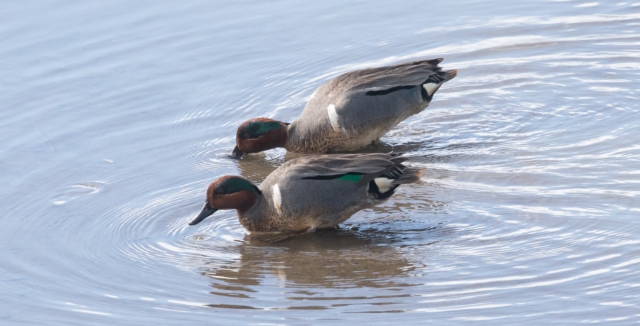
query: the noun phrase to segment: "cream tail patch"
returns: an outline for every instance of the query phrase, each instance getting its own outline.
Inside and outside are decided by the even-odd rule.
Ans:
[[[432,96],[438,89],[441,85],[442,84],[431,83],[427,83],[423,85],[424,89],[425,89],[429,96]]]
[[[384,193],[390,190],[391,189],[393,180],[385,177],[379,177],[374,179],[374,181],[380,193]]]

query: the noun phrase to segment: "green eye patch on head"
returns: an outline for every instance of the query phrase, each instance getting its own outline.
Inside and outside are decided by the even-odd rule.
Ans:
[[[244,190],[251,191],[249,192],[260,194],[262,193],[257,187],[250,182],[244,179],[238,178],[229,178],[224,180],[219,184],[215,187],[214,194],[219,195],[226,195],[238,192]]]
[[[242,138],[246,139],[259,137],[273,130],[276,130],[284,127],[280,122],[274,121],[266,121],[268,122],[260,121],[250,121],[245,127],[241,129],[240,134]]]

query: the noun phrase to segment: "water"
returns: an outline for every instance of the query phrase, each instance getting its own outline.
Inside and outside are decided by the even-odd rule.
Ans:
[[[640,186],[640,135],[638,125],[638,82],[640,71],[640,2],[592,1],[462,1],[437,4],[412,1],[389,3],[327,1],[311,3],[288,1],[267,4],[262,2],[157,1],[88,3],[68,1],[6,2],[0,12],[0,261],[0,325],[89,325],[280,324],[415,323],[432,321],[438,324],[607,323],[634,324],[640,321]],[[336,229],[272,244],[246,234],[232,211],[222,211],[194,228],[186,224],[200,210],[207,184],[222,174],[240,174],[258,183],[290,155],[279,149],[234,162],[225,156],[232,151],[236,126],[247,118],[264,116],[286,121],[296,119],[315,87],[334,76],[353,69],[444,56],[442,67],[459,70],[458,77],[443,86],[426,112],[408,119],[388,134],[379,150],[405,151],[424,172],[421,184],[405,186],[387,204],[359,213]]]

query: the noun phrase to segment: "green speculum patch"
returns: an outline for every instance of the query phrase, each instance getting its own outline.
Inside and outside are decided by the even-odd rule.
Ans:
[[[339,180],[357,183],[361,180],[364,175],[363,173],[354,172],[350,172],[345,174],[339,175],[320,175],[316,176],[304,177],[301,179],[316,180]]]
[[[359,174],[346,174],[342,176],[336,179],[336,180],[340,180],[353,182],[356,183],[360,181],[362,179],[363,175]]]

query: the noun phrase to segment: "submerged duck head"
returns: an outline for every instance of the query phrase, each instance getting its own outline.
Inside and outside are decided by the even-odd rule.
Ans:
[[[284,147],[287,140],[287,127],[289,123],[282,122],[266,118],[255,118],[244,122],[239,127],[236,136],[236,146],[233,151],[231,157],[238,158],[247,153],[255,153],[279,147]]]
[[[263,195],[259,188],[249,181],[239,176],[225,176],[218,179],[209,185],[207,192],[206,201],[204,206],[199,214],[189,225],[195,225],[214,213],[218,210],[225,209],[235,209],[242,213],[251,208],[255,203],[258,196]]]

